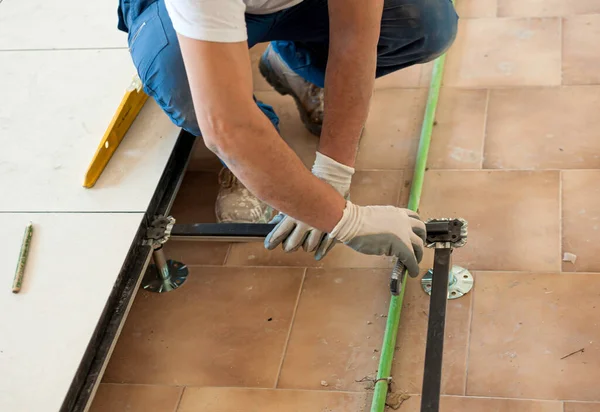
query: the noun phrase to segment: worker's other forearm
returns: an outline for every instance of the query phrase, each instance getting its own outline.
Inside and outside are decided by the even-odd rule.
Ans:
[[[255,104],[248,109],[247,122],[232,121],[221,130],[215,129],[204,132],[204,138],[208,145],[227,165],[240,180],[247,186],[249,190],[261,199],[282,212],[322,231],[330,232],[340,220],[345,206],[345,199],[331,186],[312,175],[297,156],[280,137],[273,126]]]
[[[329,52],[325,81],[325,113],[319,148],[320,152],[348,166],[354,166],[361,133],[368,115],[370,101],[373,90],[377,60],[377,47],[383,2],[372,0],[372,3],[358,3],[351,1],[345,4],[330,2],[331,28]],[[356,11],[341,10],[340,8],[356,8]],[[337,15],[344,15],[336,21]]]

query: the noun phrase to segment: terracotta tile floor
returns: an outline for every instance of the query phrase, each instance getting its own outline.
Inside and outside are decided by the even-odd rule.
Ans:
[[[423,217],[460,216],[470,220],[469,244],[455,253],[454,263],[470,268],[475,278],[474,292],[448,304],[441,412],[600,412],[600,262],[597,235],[600,231],[600,53],[600,3],[596,0],[457,0],[461,19],[457,41],[449,52],[420,208]],[[171,242],[167,246],[167,255],[190,265],[190,278],[182,289],[165,295],[139,291],[98,391],[92,411],[211,412],[253,411],[360,412],[369,409],[371,386],[366,379],[375,376],[389,299],[388,278],[392,262],[387,258],[362,256],[338,245],[322,263],[303,253],[266,252],[260,243],[235,244]],[[370,115],[361,144],[351,196],[359,204],[406,204],[431,71],[431,63],[408,69],[377,81]],[[412,395],[397,410],[419,412],[428,301],[417,280],[409,281],[394,360],[394,390]],[[217,174],[189,171],[172,212],[179,222],[213,222]],[[312,163],[318,141],[303,128],[292,99],[279,96],[257,75],[254,80],[258,98],[272,104],[280,115],[282,135],[307,165]],[[577,255],[576,262],[562,262],[564,251]],[[423,271],[431,266],[432,253],[425,255]],[[264,44],[252,52],[255,67]]]

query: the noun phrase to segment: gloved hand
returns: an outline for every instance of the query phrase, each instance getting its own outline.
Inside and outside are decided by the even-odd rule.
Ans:
[[[334,243],[334,239],[330,238],[326,238],[324,233],[284,214],[280,213],[270,222],[277,224],[271,233],[265,239],[265,248],[271,250],[277,247],[281,243],[285,252],[291,252],[297,250],[301,247],[306,251],[311,253],[317,250],[323,240],[328,243],[323,247],[324,252],[323,256],[330,250]],[[332,159],[327,156],[317,152],[315,161],[312,170],[313,175],[328,183],[337,190],[344,198],[348,198],[352,177],[354,173],[354,168],[342,164]]]
[[[378,255],[395,256],[402,262],[407,269],[410,276],[414,277],[419,274],[419,263],[422,259],[426,232],[426,227],[417,214],[409,210],[390,206],[358,206],[347,201],[342,218],[326,238],[333,238],[342,242],[358,252],[370,255]],[[316,253],[317,260],[327,252],[324,240]]]

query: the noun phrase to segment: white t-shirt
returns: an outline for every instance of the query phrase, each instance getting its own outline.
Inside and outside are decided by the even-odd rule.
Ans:
[[[303,0],[166,0],[166,7],[176,32],[187,37],[200,40],[218,42],[238,42],[247,40],[247,32],[245,22],[245,13],[254,14],[267,14],[282,10],[298,4]]]

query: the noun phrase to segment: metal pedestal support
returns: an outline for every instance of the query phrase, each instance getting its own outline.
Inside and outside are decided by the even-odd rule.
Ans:
[[[144,277],[142,285],[143,289],[153,292],[160,293],[168,292],[174,290],[183,285],[188,275],[189,270],[183,263],[172,260],[166,260],[162,248],[153,250],[153,258],[154,264],[149,265]]]
[[[149,265],[143,279],[142,284],[143,289],[153,292],[160,293],[168,292],[176,289],[183,285],[189,273],[188,269],[183,263],[172,260],[166,260],[163,249],[163,246],[169,238],[173,227],[175,223],[175,219],[170,217],[157,216],[147,230],[146,243],[153,247],[153,258],[154,264]]]

